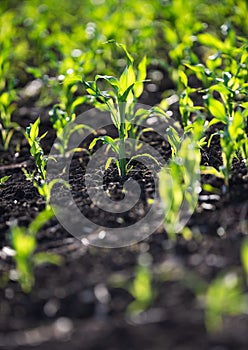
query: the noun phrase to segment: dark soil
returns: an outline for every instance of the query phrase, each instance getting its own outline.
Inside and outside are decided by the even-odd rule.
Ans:
[[[116,249],[103,249],[84,245],[65,231],[55,217],[38,233],[38,250],[61,254],[65,258],[62,266],[43,265],[35,270],[36,283],[30,294],[24,294],[15,279],[14,264],[5,247],[10,246],[9,227],[13,222],[26,227],[37,214],[45,207],[45,203],[31,183],[26,180],[21,167],[31,170],[35,168],[26,142],[21,134],[15,134],[9,152],[0,152],[0,176],[11,175],[9,180],[0,191],[0,270],[2,287],[0,291],[0,347],[4,349],[78,349],[110,350],[114,349],[177,350],[209,349],[214,350],[248,349],[247,335],[248,319],[246,315],[235,317],[225,317],[222,331],[211,335],[206,332],[204,321],[204,307],[194,293],[194,282],[200,278],[208,283],[219,274],[228,270],[241,270],[240,255],[240,248],[243,238],[248,232],[248,176],[244,164],[238,160],[234,161],[229,191],[221,192],[224,183],[210,175],[202,177],[202,182],[209,183],[220,190],[220,194],[213,196],[203,191],[200,195],[198,207],[188,224],[196,236],[190,241],[186,241],[180,235],[174,243],[168,240],[166,233],[162,227],[144,241],[129,247]],[[135,317],[126,316],[127,306],[134,300],[127,287],[134,277],[139,256],[146,254],[151,260],[151,267],[154,279],[153,285],[156,295],[152,307]],[[115,215],[107,215],[102,211],[92,206],[84,188],[84,171],[88,156],[83,152],[73,158],[70,171],[70,182],[74,198],[79,208],[91,219],[111,227],[119,225]],[[144,169],[137,162],[129,176],[137,180],[142,186],[142,195],[136,209],[123,214],[121,225],[127,225],[145,215],[148,197],[152,197],[154,184],[149,169]],[[49,121],[47,111],[22,106],[15,117],[24,128],[39,115],[42,115],[42,131],[49,131],[48,136],[42,143],[47,154],[55,138]],[[122,188],[123,184],[116,170],[113,166],[104,175],[104,186],[117,201],[123,197]],[[221,155],[217,137],[210,148],[205,147],[202,153],[202,163],[218,167],[221,163]],[[168,160],[170,153],[169,147],[153,135],[149,135],[150,141]],[[160,93],[153,94],[150,104],[160,99]],[[190,284],[181,276],[195,276]],[[4,285],[4,277],[10,272],[11,280]],[[117,280],[125,281],[119,285],[113,282]],[[173,104],[172,110],[177,111],[177,105]]]

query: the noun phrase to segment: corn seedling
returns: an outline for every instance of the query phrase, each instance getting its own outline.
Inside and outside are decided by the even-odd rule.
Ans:
[[[221,76],[214,79],[219,81],[209,88],[210,95],[208,95],[206,101],[208,109],[214,118],[210,121],[209,126],[220,122],[220,123],[224,124],[224,129],[219,132],[221,138],[221,142],[223,161],[224,175],[226,183],[228,182],[229,173],[230,173],[232,160],[239,151],[246,161],[247,157],[247,144],[248,140],[245,131],[247,124],[247,79],[248,69],[247,62],[248,56],[247,45],[243,45],[241,48],[237,49],[238,54],[235,58],[230,58],[229,65],[229,71],[222,72]],[[221,99],[219,100],[214,99],[211,95],[212,92],[218,93]]]
[[[184,214],[192,213],[194,210],[198,200],[198,195],[200,191],[199,177],[200,165],[200,160],[201,158],[199,149],[190,138],[183,140],[179,149],[167,166],[163,168],[159,175],[159,191],[164,206],[165,214],[164,225],[168,234],[171,239],[175,239],[176,233],[180,230],[183,225],[184,218]]]
[[[154,300],[155,294],[154,288],[152,287],[152,283],[153,277],[150,264],[150,256],[145,254],[141,254],[138,261],[136,268],[135,278],[134,279],[128,288],[128,290],[135,300],[128,306],[127,310],[127,314],[131,316],[138,314],[143,311],[149,308]]]
[[[212,134],[209,140],[208,145],[210,145],[212,138],[216,135],[220,135],[220,142],[221,146],[222,154],[223,165],[217,170],[212,167],[202,167],[202,174],[211,174],[223,179],[226,187],[228,186],[233,159],[241,155],[246,163],[247,165],[248,153],[248,139],[247,135],[245,131],[247,123],[247,111],[239,108],[235,110],[232,110],[231,116],[228,116],[224,104],[217,100],[213,98],[209,98],[209,108],[211,112],[215,117],[209,124],[212,125],[215,123],[220,122],[224,124],[224,129]]]
[[[186,137],[190,137],[197,147],[200,149],[206,145],[207,143],[206,138],[204,135],[205,125],[205,121],[202,117],[201,115],[200,115],[196,117],[194,121],[188,123],[188,124],[184,129],[183,133],[181,132],[180,131],[180,127],[179,123],[174,123],[174,126],[169,126],[166,131],[166,135],[169,143],[170,144],[172,153],[172,157],[174,157],[178,152],[181,146],[182,141]]]
[[[182,84],[183,84],[184,88],[184,90],[180,96],[179,103],[179,109],[182,121],[182,124],[185,129],[190,123],[190,116],[191,116],[193,112],[194,114],[199,113],[199,111],[203,108],[199,106],[195,106],[191,97],[190,98],[190,94],[197,91],[197,89],[189,87],[188,82],[188,78],[184,71],[181,68],[178,73]]]
[[[26,134],[25,134],[30,146],[30,153],[33,157],[35,161],[36,167],[37,172],[33,172],[31,173],[24,169],[23,170],[27,180],[32,181],[34,186],[38,191],[38,192],[45,200],[47,206],[49,206],[50,201],[51,197],[51,192],[54,185],[63,181],[60,179],[54,179],[48,182],[46,178],[46,166],[48,159],[48,157],[44,155],[44,152],[40,144],[40,140],[45,137],[47,133],[45,133],[39,137],[39,129],[40,119],[38,118],[35,123],[30,125],[26,130]],[[64,181],[63,182],[67,187],[68,185]]]
[[[114,139],[109,136],[103,136],[94,139],[90,146],[90,150],[94,147],[97,141],[101,140],[104,144],[108,144],[111,148],[118,156],[116,163],[121,176],[126,175],[129,163],[126,162],[126,143],[125,141],[128,137],[133,139],[138,136],[138,126],[139,122],[148,116],[147,111],[143,110],[134,111],[136,101],[143,91],[143,83],[146,77],[146,58],[145,56],[138,66],[138,74],[136,75],[134,68],[134,59],[128,52],[125,46],[121,44],[115,43],[115,44],[123,49],[126,55],[127,61],[127,65],[119,79],[112,76],[101,75],[97,75],[94,81],[84,81],[83,83],[89,95],[93,97],[93,102],[95,106],[101,110],[110,112],[111,117],[114,125],[118,131],[118,138]],[[98,86],[99,80],[107,82],[111,86],[111,90],[105,91],[101,90]],[[147,156],[152,158],[151,155],[144,154],[138,156]]]
[[[206,327],[209,332],[215,332],[221,330],[223,322],[223,316],[226,315],[235,316],[239,315],[243,313],[247,313],[247,295],[244,291],[243,281],[237,274],[237,273],[233,271],[228,273],[224,275],[218,276],[209,286],[206,292],[205,297],[205,321]],[[240,257],[243,267],[245,275],[246,286],[248,281],[248,240],[246,239],[242,242],[240,253]]]
[[[247,162],[248,156],[247,152],[248,146],[248,139],[245,131],[246,125],[246,121],[247,117],[244,117],[244,113],[241,112],[241,110],[237,110],[233,113],[233,117],[230,119],[228,119],[228,123],[222,132],[220,130],[220,137],[221,137],[220,141],[222,150],[223,166],[220,170],[223,173],[226,185],[228,184],[230,174],[232,165],[232,161],[234,157],[237,157],[239,153],[243,155]]]
[[[68,67],[69,63],[71,68],[67,68],[66,74],[60,74],[57,79],[59,82],[56,91],[59,96],[60,103],[53,106],[53,109],[49,113],[51,121],[56,132],[58,142],[55,143],[55,148],[59,151],[60,155],[65,156],[67,151],[72,152],[79,150],[80,149],[68,150],[67,149],[70,138],[73,133],[78,131],[82,129],[86,129],[94,132],[90,127],[84,124],[79,124],[72,127],[72,123],[76,120],[76,114],[75,112],[76,108],[87,101],[87,98],[84,96],[75,96],[78,89],[78,75],[82,69],[80,70],[79,64],[75,62],[71,59],[67,58],[63,64],[64,68]]]
[[[12,246],[15,252],[13,257],[15,262],[18,275],[18,280],[24,292],[29,293],[34,284],[34,271],[35,267],[41,264],[48,263],[59,265],[62,261],[61,257],[57,255],[45,252],[36,252],[37,245],[36,236],[38,232],[45,224],[47,222],[54,216],[52,209],[46,209],[38,214],[36,218],[32,221],[28,228],[16,226],[12,226],[10,230],[10,235]]]
[[[40,179],[45,180],[46,178],[46,170],[47,158],[44,154],[44,152],[40,144],[40,140],[44,138],[46,136],[47,132],[43,134],[43,135],[39,137],[39,132],[40,118],[38,118],[35,122],[28,127],[27,127],[25,135],[27,139],[30,146],[30,152],[31,156],[33,156],[39,176]]]
[[[93,133],[96,133],[93,129],[88,126],[84,124],[78,124],[72,127],[71,128],[71,123],[75,120],[76,116],[75,113],[70,114],[61,109],[59,105],[55,105],[50,112],[50,118],[52,122],[53,127],[56,131],[56,135],[58,140],[54,145],[54,146],[59,152],[61,156],[66,156],[66,153],[71,152],[80,151],[81,149],[79,148],[68,150],[68,145],[71,135],[75,132],[77,132],[83,129],[89,130]],[[71,106],[72,110],[75,108]],[[80,101],[81,104],[81,98]]]
[[[243,313],[247,313],[247,295],[244,291],[244,286],[242,286],[242,281],[240,277],[234,272],[230,272],[222,276],[218,277],[212,282],[207,290],[206,295],[205,320],[207,329],[211,332],[220,330],[222,326],[223,321],[222,319],[224,315],[229,315],[233,316],[242,314]],[[245,273],[246,285],[248,280],[248,242],[246,238],[241,246],[240,256],[243,267]]]
[[[206,327],[209,332],[213,332],[220,331],[222,327],[223,323],[223,316],[225,315],[236,316],[241,314],[246,311],[247,306],[246,297],[244,293],[243,293],[241,281],[235,272],[230,272],[223,276],[218,276],[209,286],[206,292],[205,299],[205,321]]]
[[[211,135],[208,142],[209,147],[214,136],[219,134],[222,153],[223,166],[218,169],[214,169],[211,167],[203,167],[201,171],[205,174],[212,174],[224,180],[225,186],[228,186],[233,159],[241,155],[247,164],[248,137],[245,131],[247,126],[247,71],[248,73],[247,62],[248,55],[247,48],[247,43],[239,48],[235,48],[234,55],[230,46],[227,50],[228,54],[221,54],[220,52],[207,60],[208,68],[201,65],[194,66],[186,65],[189,68],[209,87],[204,90],[206,94],[204,98],[206,109],[212,117],[211,121],[208,123],[208,127],[215,124],[220,123],[223,125],[223,129]],[[223,71],[223,65],[227,70]],[[219,97],[217,100],[216,93]],[[222,48],[225,52],[225,47]]]

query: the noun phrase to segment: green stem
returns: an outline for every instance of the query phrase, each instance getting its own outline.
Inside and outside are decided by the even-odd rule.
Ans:
[[[125,135],[125,102],[124,104],[123,102],[119,104],[120,121],[119,136],[120,140],[119,153],[119,160],[121,176],[125,176],[126,174],[126,162],[125,143],[125,139],[124,141]]]

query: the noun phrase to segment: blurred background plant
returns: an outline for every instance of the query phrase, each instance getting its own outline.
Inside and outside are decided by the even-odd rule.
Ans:
[[[54,216],[52,209],[46,209],[39,213],[36,217],[30,224],[28,228],[22,227],[16,225],[12,225],[10,230],[11,244],[14,250],[12,255],[15,262],[17,274],[17,279],[20,284],[23,291],[27,293],[30,292],[35,282],[35,277],[34,272],[36,266],[43,264],[49,263],[53,264],[58,265],[62,263],[62,259],[59,255],[46,252],[37,252],[37,240],[36,235],[41,228]]]
[[[161,0],[156,2],[149,0],[131,2],[127,0],[118,1],[114,0],[88,0],[84,1],[76,0],[70,3],[64,0],[25,1],[3,0],[0,5],[1,17],[1,30],[3,37],[9,36],[4,41],[4,47],[1,51],[1,58],[5,63],[5,73],[1,75],[1,80],[6,78],[6,71],[8,71],[8,81],[15,77],[16,86],[23,86],[30,80],[31,76],[42,81],[44,90],[40,97],[44,103],[50,104],[60,90],[61,82],[69,75],[80,75],[87,79],[92,79],[96,73],[100,71],[110,75],[116,72],[120,73],[125,65],[122,55],[111,47],[107,50],[103,49],[102,43],[108,40],[113,39],[126,45],[136,60],[140,61],[144,55],[150,58],[148,63],[167,72],[177,88],[178,82],[178,73],[177,69],[184,61],[193,64],[205,62],[215,48],[220,51],[231,51],[234,46],[238,44],[238,36],[247,36],[248,27],[245,15],[248,9],[246,1],[227,0],[223,3],[195,0],[186,3],[181,0],[165,1]],[[48,88],[54,93],[48,94]],[[212,17],[213,12],[218,15]]]

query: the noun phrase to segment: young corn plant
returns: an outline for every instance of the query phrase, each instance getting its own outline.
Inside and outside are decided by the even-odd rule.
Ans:
[[[23,170],[27,180],[32,181],[34,186],[38,191],[38,192],[45,200],[47,207],[50,205],[51,193],[53,186],[59,182],[61,182],[61,179],[54,179],[48,182],[46,178],[46,166],[48,159],[48,157],[44,155],[44,152],[40,144],[40,140],[46,136],[47,132],[43,134],[43,135],[39,137],[39,133],[40,117],[35,122],[28,127],[25,134],[30,146],[30,153],[33,157],[35,161],[36,166],[36,170],[31,173],[24,169]]]
[[[235,271],[231,271],[223,275],[217,277],[209,286],[206,292],[205,299],[205,321],[207,330],[211,332],[219,331],[222,327],[223,323],[223,316],[226,315],[236,316],[247,312],[247,293],[245,293],[245,285],[247,288],[248,278],[248,241],[246,238],[241,245],[240,254],[240,258],[243,267],[245,280],[245,284],[244,286],[244,281]]]
[[[185,218],[187,219],[189,213],[193,212],[197,204],[198,199],[198,195],[201,189],[199,180],[200,174],[200,163],[201,157],[199,149],[191,139],[188,137],[181,142],[181,145],[177,152],[166,167],[162,169],[159,175],[159,191],[164,206],[165,214],[164,223],[167,234],[171,239],[175,239],[177,232],[181,231],[185,223]]]
[[[178,74],[182,84],[184,86],[184,90],[180,96],[179,101],[179,109],[181,120],[183,130],[180,132],[181,127],[179,122],[174,123],[174,126],[170,125],[167,130],[167,134],[168,140],[170,144],[173,156],[177,153],[180,147],[181,143],[185,136],[189,136],[195,143],[200,149],[207,144],[206,139],[204,135],[206,124],[205,118],[202,112],[203,107],[199,106],[195,106],[190,94],[195,92],[199,89],[189,87],[188,78],[185,72],[181,69],[179,69]]]
[[[181,69],[180,68],[178,74],[181,82],[184,87],[184,91],[181,93],[179,101],[179,111],[181,116],[183,128],[186,128],[191,124],[190,117],[193,114],[199,114],[199,111],[203,108],[200,106],[195,106],[193,101],[190,95],[193,93],[198,91],[199,90],[195,88],[191,88],[189,85],[188,78],[185,72]]]
[[[66,152],[71,152],[80,151],[81,149],[68,150],[68,145],[70,138],[74,132],[78,132],[81,130],[89,130],[93,133],[96,133],[93,129],[88,126],[84,124],[79,124],[72,126],[72,123],[76,120],[76,115],[75,111],[77,107],[87,101],[87,97],[83,96],[75,96],[75,92],[76,92],[78,88],[77,84],[79,79],[73,74],[69,74],[66,76],[62,75],[63,79],[59,87],[60,103],[53,106],[52,110],[49,113],[51,121],[56,132],[57,141],[54,146],[58,150],[60,155],[66,156]]]
[[[61,109],[59,105],[55,105],[50,112],[50,120],[52,121],[53,127],[56,131],[57,141],[54,145],[57,150],[58,150],[60,155],[64,157],[69,153],[83,150],[80,148],[76,148],[68,150],[68,144],[71,136],[74,133],[84,129],[89,130],[94,134],[96,132],[92,128],[84,124],[78,124],[71,127],[71,123],[75,120],[76,116],[74,112],[70,116],[62,109]]]
[[[176,156],[181,146],[181,144],[185,137],[190,137],[191,139],[199,149],[201,149],[207,144],[206,137],[207,136],[204,136],[205,125],[205,121],[200,114],[194,119],[194,121],[190,121],[188,125],[184,128],[183,132],[180,132],[180,127],[179,123],[174,123],[174,126],[171,126],[171,125],[167,128],[166,133],[168,139],[169,145],[170,143],[172,153],[172,157]]]
[[[226,274],[221,276],[217,276],[215,280],[211,282],[206,292],[205,299],[205,322],[207,330],[212,333],[217,332],[221,330],[223,325],[223,316],[228,315],[233,316],[237,316],[247,311],[247,296],[244,294],[241,280],[238,275],[234,272],[230,272]]]
[[[39,118],[32,124],[30,124],[30,126],[26,128],[26,132],[25,135],[27,139],[30,146],[30,153],[33,157],[35,161],[36,166],[38,173],[38,177],[43,180],[47,179],[46,178],[46,170],[47,158],[44,154],[44,152],[40,144],[41,139],[42,139],[46,136],[47,132],[43,134],[43,135],[39,137],[39,132],[40,118]],[[32,176],[34,175],[33,173]]]
[[[217,170],[212,167],[202,167],[202,174],[212,174],[218,177],[223,179],[226,187],[228,187],[229,183],[230,175],[232,167],[233,159],[242,156],[247,166],[248,154],[248,138],[246,133],[247,121],[247,110],[242,109],[238,107],[237,109],[233,109],[233,104],[231,101],[227,106],[223,103],[209,96],[208,102],[208,106],[211,113],[215,117],[210,121],[209,126],[220,122],[224,125],[224,129],[212,134],[209,140],[208,145],[210,145],[212,138],[216,135],[220,135],[220,142],[221,146],[222,154],[223,165]]]
[[[45,209],[44,211],[40,212],[34,220],[30,224],[28,227],[29,228],[17,226],[11,226],[10,233],[11,244],[14,251],[13,258],[15,262],[18,275],[18,282],[20,283],[21,287],[24,292],[29,293],[34,285],[35,280],[34,275],[34,271],[35,267],[42,264],[47,263],[58,265],[62,262],[61,256],[46,252],[36,252],[37,246],[36,236],[38,232],[54,215],[52,209]]]
[[[150,308],[157,294],[155,287],[153,284],[154,280],[154,272],[151,265],[151,259],[150,255],[146,253],[142,253],[139,257],[136,265],[134,278],[130,281],[129,276],[125,276],[117,274],[113,274],[110,278],[108,282],[111,288],[120,288],[125,290],[129,292],[132,296],[133,300],[128,306],[126,310],[127,316],[132,318],[134,316]]]
[[[201,289],[197,291],[194,283],[193,289],[198,297],[203,303],[205,315],[205,322],[206,328],[209,333],[213,333],[221,331],[223,327],[223,318],[226,316],[238,316],[247,312],[247,295],[246,291],[248,276],[248,241],[246,238],[241,246],[240,257],[243,267],[245,279],[241,278],[237,271],[234,270],[219,274],[214,280],[209,283],[204,282]],[[243,284],[245,280],[246,284]]]
[[[132,316],[141,312],[147,309],[151,306],[153,299],[154,301],[155,293],[152,284],[152,272],[150,266],[145,266],[139,263],[136,269],[136,273],[135,278],[132,283],[128,289],[135,300],[128,306],[127,310],[127,314]]]
[[[203,90],[206,93],[204,97],[206,111],[214,118],[208,123],[208,127],[215,124],[220,123],[223,125],[222,129],[211,135],[208,144],[210,146],[212,139],[215,135],[219,135],[222,153],[223,165],[218,169],[211,167],[202,167],[203,174],[212,174],[224,180],[224,188],[228,187],[230,175],[233,159],[242,156],[247,165],[248,149],[248,140],[246,132],[248,111],[247,113],[247,81],[248,67],[247,63],[248,57],[247,43],[234,50],[230,47],[226,53],[219,52],[215,55],[208,58],[207,63],[207,67],[200,65],[195,66],[189,65],[185,65],[191,69],[204,84],[207,89]],[[219,96],[218,100],[215,95]],[[223,46],[223,50],[227,49]]]
[[[103,144],[108,144],[111,148],[118,156],[115,161],[121,176],[125,176],[129,168],[130,160],[127,164],[127,155],[126,151],[127,145],[126,138],[137,139],[142,135],[138,134],[138,124],[150,114],[148,112],[142,109],[135,111],[135,105],[139,97],[143,91],[143,84],[146,77],[146,57],[144,57],[138,66],[138,70],[137,75],[134,68],[134,60],[123,44],[115,43],[116,46],[120,47],[124,50],[127,60],[127,65],[124,70],[119,79],[113,76],[101,75],[97,75],[94,81],[82,81],[88,93],[93,99],[93,103],[95,107],[101,110],[110,112],[112,121],[118,132],[118,138],[113,139],[111,136],[103,136],[95,138],[90,145],[90,150],[94,147],[98,140],[102,140]],[[106,91],[101,90],[98,84],[100,80],[106,82],[112,88]],[[150,154],[144,154],[142,155],[136,155],[135,158],[145,156],[153,158]],[[143,130],[144,132],[149,130]]]

